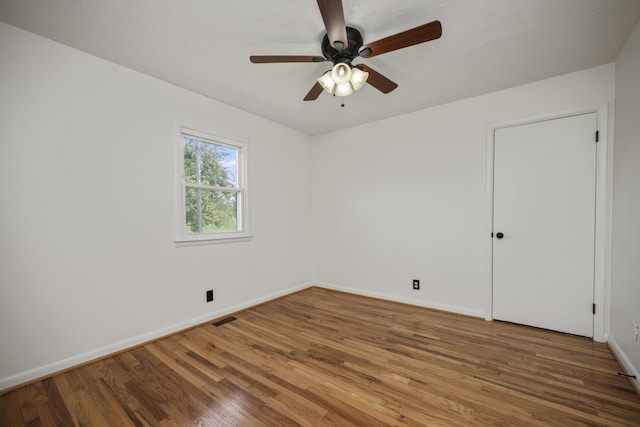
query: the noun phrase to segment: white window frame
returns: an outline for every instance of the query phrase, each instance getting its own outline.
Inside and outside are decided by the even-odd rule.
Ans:
[[[176,202],[177,206],[176,213],[177,217],[176,224],[177,231],[174,241],[177,247],[187,246],[234,242],[250,240],[251,236],[249,229],[247,174],[248,142],[234,140],[180,126],[177,133],[176,168],[177,181]],[[237,232],[211,232],[191,234],[186,234],[186,190],[188,186],[193,188],[193,184],[186,184],[184,176],[184,144],[183,140],[185,136],[220,146],[236,149],[238,154],[237,187],[205,187],[209,189],[227,191],[231,189],[237,193]]]

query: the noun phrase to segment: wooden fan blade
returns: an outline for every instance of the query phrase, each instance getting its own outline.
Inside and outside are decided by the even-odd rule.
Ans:
[[[303,99],[305,101],[309,101],[316,100],[322,92],[324,90],[320,83],[316,82],[314,86],[312,88]]]
[[[250,57],[250,61],[253,63],[279,63],[302,62],[321,62],[325,61],[325,57],[313,56],[283,56],[271,55],[265,56],[255,55]]]
[[[442,27],[440,21],[434,21],[379,40],[366,45],[361,51],[361,56],[368,58],[403,48],[440,38],[442,34]]]
[[[339,51],[348,46],[348,42],[342,2],[341,0],[317,0],[318,5],[323,19],[330,44]],[[341,45],[336,47],[336,42]]]
[[[370,73],[368,77],[367,82],[368,83],[377,89],[386,94],[392,91],[398,87],[396,83],[369,67],[363,64],[359,64],[354,66],[364,71]]]

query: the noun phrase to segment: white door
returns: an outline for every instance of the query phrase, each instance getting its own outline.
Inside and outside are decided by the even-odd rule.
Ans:
[[[502,320],[590,337],[593,333],[595,205],[596,163],[596,113],[591,113],[495,130],[494,139],[493,305],[493,318]]]

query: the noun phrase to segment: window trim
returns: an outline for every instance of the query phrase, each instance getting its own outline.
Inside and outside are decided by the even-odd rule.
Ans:
[[[195,130],[190,127],[177,125],[176,170],[176,229],[174,241],[176,247],[203,245],[244,241],[249,241],[252,237],[249,230],[248,185],[248,142],[240,140],[222,137],[212,133]],[[234,232],[214,232],[195,234],[186,234],[186,187],[196,188],[193,184],[186,184],[184,177],[184,144],[183,139],[186,135],[205,142],[238,150],[238,162],[237,187],[213,187],[205,186],[201,188],[226,191],[236,191],[238,195],[237,199],[238,207],[237,221],[239,230]]]

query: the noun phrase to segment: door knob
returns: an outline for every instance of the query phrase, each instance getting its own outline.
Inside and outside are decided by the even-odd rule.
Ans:
[[[500,232],[499,231],[496,235],[496,236],[498,239],[502,239],[504,236],[504,234]]]

